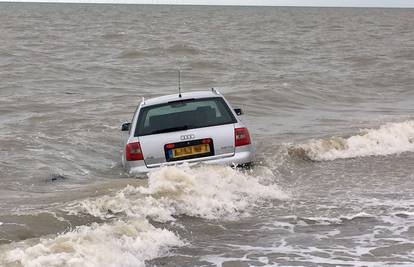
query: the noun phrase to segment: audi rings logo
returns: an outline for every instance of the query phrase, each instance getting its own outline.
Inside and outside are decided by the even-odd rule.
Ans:
[[[195,138],[195,135],[194,134],[191,134],[187,135],[181,135],[180,138],[182,140],[190,140]]]

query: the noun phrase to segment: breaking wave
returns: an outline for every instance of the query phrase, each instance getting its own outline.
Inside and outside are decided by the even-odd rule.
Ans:
[[[290,149],[289,154],[316,161],[322,161],[360,157],[386,155],[414,151],[414,121],[406,121],[399,123],[388,123],[377,129],[364,129],[358,134],[348,138],[338,137],[334,137],[327,139],[314,140],[306,144],[299,145]]]
[[[81,226],[70,232],[63,234],[51,239],[43,239],[36,245],[21,248],[17,248],[7,253],[5,257],[6,267],[10,264],[18,264],[26,267],[55,266],[71,266],[75,267],[86,266],[129,266],[134,267],[145,266],[145,261],[160,256],[166,252],[169,247],[182,245],[183,243],[175,234],[165,229],[156,228],[144,220],[134,221],[131,220],[127,222],[121,221],[117,221],[113,223],[105,223],[100,225],[95,223],[90,226]]]
[[[248,215],[248,209],[253,207],[258,201],[266,199],[285,199],[289,197],[275,184],[265,185],[260,183],[258,178],[240,172],[229,167],[213,166],[203,166],[193,169],[186,166],[161,168],[157,171],[150,173],[147,187],[138,187],[128,186],[113,196],[104,196],[97,199],[89,199],[76,203],[67,209],[74,214],[85,213],[104,219],[120,215],[125,215],[129,217],[146,217],[156,221],[163,222],[175,220],[174,216],[184,215],[216,220],[220,218],[233,219],[243,214]]]
[[[91,199],[87,199],[70,203],[63,208],[68,213],[74,215],[92,215],[105,221],[101,224],[95,223],[88,226],[80,226],[69,232],[61,234],[49,239],[41,239],[36,245],[28,245],[25,241],[18,244],[3,257],[3,262],[32,267],[37,266],[145,266],[145,260],[153,259],[167,253],[169,248],[185,244],[172,230],[156,228],[148,221],[152,220],[163,223],[175,221],[178,216],[183,215],[198,217],[208,219],[236,219],[240,216],[247,215],[249,210],[262,200],[271,199],[285,199],[289,197],[278,186],[267,181],[267,185],[260,183],[260,179],[227,167],[211,166],[200,166],[196,168],[186,166],[174,167],[165,167],[153,172],[148,175],[148,186],[128,186],[113,195],[106,195]],[[0,264],[2,259],[0,253]]]

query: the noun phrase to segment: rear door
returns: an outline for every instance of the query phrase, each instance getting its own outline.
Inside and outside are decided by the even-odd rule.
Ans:
[[[204,155],[203,154],[195,155],[190,159],[195,160],[203,160],[217,156],[233,156],[235,151],[234,144],[234,124],[229,124],[225,125],[215,126],[210,127],[193,129],[181,131],[151,135],[139,137],[139,139],[144,157],[145,164],[149,167],[155,167],[163,163],[176,161],[177,163],[181,159],[174,160],[170,157],[168,157],[169,150],[179,149],[177,146],[184,147],[196,146],[202,143],[203,140],[211,139],[212,143],[212,154]],[[165,146],[169,144],[176,144],[176,147],[170,149]],[[183,157],[183,160],[190,158]]]
[[[167,162],[175,162],[190,159],[195,161],[208,159],[212,157],[224,157],[234,155],[235,150],[234,137],[234,126],[237,121],[224,100],[220,97],[209,97],[211,98],[191,99],[187,99],[174,101],[167,103],[142,108],[137,122],[135,135],[139,138],[145,162],[148,167],[155,167]]]

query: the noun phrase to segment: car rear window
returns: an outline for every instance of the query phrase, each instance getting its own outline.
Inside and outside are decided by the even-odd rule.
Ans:
[[[221,125],[235,123],[236,120],[230,109],[223,99],[219,97],[215,98],[189,99],[170,102],[163,104],[155,105],[142,108],[138,120],[135,132],[135,136],[139,136],[162,133],[197,128]]]

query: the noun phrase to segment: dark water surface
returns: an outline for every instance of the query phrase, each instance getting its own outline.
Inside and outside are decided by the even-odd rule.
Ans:
[[[414,9],[210,7],[119,5],[35,4],[2,4],[0,8],[0,226],[0,266],[349,266],[414,266]],[[218,89],[237,107],[242,107],[246,114],[242,119],[249,126],[257,148],[258,163],[254,169],[246,173],[229,168],[210,166],[164,168],[151,174],[148,179],[137,179],[124,172],[120,163],[121,137],[119,125],[130,118],[140,99],[177,92],[177,69],[182,69],[182,87],[184,91]]]

